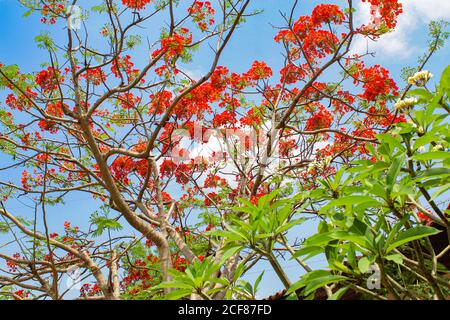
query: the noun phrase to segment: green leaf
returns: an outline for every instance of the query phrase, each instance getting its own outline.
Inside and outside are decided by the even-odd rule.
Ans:
[[[450,152],[438,151],[434,151],[432,152],[428,152],[420,154],[415,154],[412,158],[412,159],[422,161],[426,161],[438,159],[449,159],[450,157]]]
[[[184,289],[180,290],[176,290],[167,294],[164,297],[165,300],[177,300],[191,295],[192,294],[192,290],[190,289]]]
[[[428,133],[423,136],[418,138],[417,138],[415,142],[414,143],[414,150],[416,150],[425,145],[437,139],[436,135]]]
[[[416,89],[410,90],[407,95],[410,97],[417,97],[419,98],[419,102],[426,102],[432,99],[434,95],[430,92],[427,90],[423,88],[418,88]]]
[[[341,198],[330,201],[328,204],[321,208],[319,212],[322,213],[326,212],[329,209],[336,206],[351,205],[363,203],[368,202],[373,202],[374,204],[378,204],[380,203],[369,196],[347,196]]]
[[[367,272],[372,264],[374,263],[375,259],[375,257],[369,257],[371,258],[366,257],[362,257],[358,262],[358,268],[362,274],[367,273]]]
[[[426,226],[420,226],[405,230],[399,233],[395,239],[391,243],[387,242],[388,248],[387,246],[386,253],[387,253],[400,246],[406,243],[423,238],[429,236],[439,233],[440,231],[434,228]]]
[[[34,11],[34,9],[31,9],[27,11],[23,14],[23,17],[27,17],[31,15]]]
[[[324,252],[324,248],[319,246],[307,246],[309,247],[304,247],[296,251],[292,258],[294,259],[295,258],[302,256],[309,255],[306,257],[302,259],[304,260],[308,260],[308,259],[320,254]]]
[[[433,195],[430,200],[431,201],[435,199],[441,195],[442,194],[446,192],[447,192],[447,189],[448,191],[450,187],[450,183],[448,183],[444,185],[436,191]]]
[[[398,264],[402,264],[403,262],[402,256],[399,254],[394,254],[386,256],[384,258],[389,261],[392,261]]]
[[[447,93],[449,96],[450,90],[450,65],[448,66],[447,66],[441,76],[439,88],[439,91],[443,91]]]
[[[297,282],[291,286],[287,293],[288,294],[292,293],[300,288],[305,287],[303,291],[303,295],[308,295],[318,289],[322,287],[331,283],[335,283],[343,281],[348,279],[347,277],[339,275],[335,275],[331,274],[327,271],[323,270],[317,270],[310,272],[303,276],[302,279]]]
[[[192,290],[193,288],[193,286],[183,281],[177,281],[175,280],[173,281],[161,283],[154,287],[152,288],[155,290],[165,288],[187,289]]]
[[[444,177],[450,175],[450,169],[448,168],[430,168],[432,169],[423,170],[418,172],[416,179],[417,180],[422,180],[429,177]]]
[[[258,277],[255,282],[253,287],[253,291],[252,289],[254,295],[256,295],[258,288],[259,285],[264,275],[264,270]]]
[[[219,263],[221,265],[225,264],[225,262],[235,254],[241,250],[242,250],[242,248],[241,246],[238,246],[230,248],[224,252],[221,259]]]
[[[307,247],[314,246],[320,246],[328,243],[336,238],[333,236],[333,232],[325,232],[327,233],[316,234],[310,237],[304,242],[304,246],[309,246]]]
[[[400,173],[401,167],[404,161],[404,155],[402,155],[394,158],[390,168],[387,174],[386,179],[388,194],[390,194],[391,193],[397,178],[398,174]]]
[[[401,151],[405,151],[405,148],[398,139],[390,134],[378,134],[377,133],[376,138],[390,145],[391,149],[395,149],[393,148],[396,147]]]
[[[350,287],[351,286],[346,286],[344,287],[343,287],[338,290],[329,297],[328,300],[339,300],[345,293]]]
[[[8,233],[10,231],[10,227],[9,226],[6,222],[1,222],[0,220],[0,233]]]
[[[372,250],[371,241],[372,240],[368,237],[350,233],[346,231],[337,231],[332,234],[333,238],[337,240],[344,240],[352,242],[361,246],[366,249]]]

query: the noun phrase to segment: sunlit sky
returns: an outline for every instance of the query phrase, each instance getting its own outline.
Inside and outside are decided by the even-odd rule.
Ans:
[[[396,31],[385,36],[375,45],[364,40],[356,41],[354,51],[365,50],[367,46],[377,52],[371,63],[378,63],[387,68],[398,82],[400,87],[404,86],[400,79],[400,71],[404,66],[416,66],[417,57],[423,53],[427,44],[427,24],[434,19],[450,19],[450,0],[405,0],[405,12],[401,17]],[[284,25],[280,12],[289,12],[294,0],[253,0],[250,9],[263,9],[262,13],[248,19],[246,23],[240,27],[224,52],[219,64],[227,66],[231,71],[245,72],[254,60],[263,60],[276,71],[283,63],[283,48],[272,40],[277,30],[273,27]],[[40,65],[48,60],[46,52],[37,48],[33,38],[43,30],[48,30],[57,40],[63,37],[63,25],[46,27],[39,22],[39,15],[32,15],[27,18],[22,17],[26,10],[15,0],[0,0],[0,64],[18,64],[23,72],[40,71]],[[86,225],[89,216],[99,205],[89,197],[78,192],[67,198],[65,206],[49,210],[49,216],[56,232],[61,231],[64,219],[80,225]],[[261,271],[267,269],[259,296],[264,297],[282,288],[281,284],[267,265],[261,264],[249,275],[249,279],[255,279]],[[201,50],[186,70],[195,78],[199,77],[209,69],[212,56],[210,50]],[[450,47],[448,44],[435,55],[427,67],[433,74],[440,75],[445,65],[450,64]],[[7,203],[9,211],[22,215],[32,215],[32,209],[26,206],[31,202],[24,197],[19,199],[10,199]],[[300,0],[296,13],[297,16],[310,13],[313,7],[322,1]],[[357,10],[357,20],[361,22],[367,17],[368,7],[359,0],[354,0]],[[296,280],[299,276],[297,265],[290,260],[283,263],[292,281]],[[136,52],[136,59],[144,59],[146,52]],[[88,8],[91,1],[80,1],[80,6]],[[321,259],[313,260],[312,265],[317,267],[322,264]],[[95,26],[96,15],[92,14],[89,21]],[[0,171],[0,180],[8,180],[4,172]],[[4,101],[5,93],[0,91],[0,104]],[[346,1],[326,1],[333,3],[346,5]],[[304,231],[311,234],[315,230],[310,226]],[[0,162],[7,161],[1,154]],[[152,30],[148,29],[144,31],[152,35]]]

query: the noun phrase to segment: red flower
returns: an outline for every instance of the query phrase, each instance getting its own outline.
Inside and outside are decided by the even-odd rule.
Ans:
[[[226,110],[221,113],[216,115],[215,115],[212,121],[213,123],[213,127],[215,128],[226,125],[232,125],[236,123],[236,116],[235,112],[227,110]]]
[[[257,114],[256,114],[254,109],[250,109],[247,113],[247,115],[241,118],[240,123],[245,126],[245,125],[249,126],[258,125],[261,123],[261,120]]]
[[[59,101],[54,104],[51,103],[47,104],[46,109],[46,113],[50,116],[60,118],[62,118],[64,114],[63,107],[64,106]],[[38,122],[38,126],[42,129],[40,130],[48,131],[51,133],[55,133],[58,131],[56,122],[49,120],[41,120]],[[64,105],[66,108],[67,106],[68,105]]]
[[[35,80],[37,84],[41,87],[44,92],[49,92],[54,90],[57,89],[59,84],[64,81],[64,77],[62,76],[61,75],[59,70],[52,67],[48,67],[47,70],[43,70],[39,72],[36,76]]]
[[[207,194],[207,197],[205,197],[204,202],[205,206],[211,206],[214,204],[220,204],[221,200],[221,197],[217,194],[215,192],[211,192]]]
[[[136,169],[136,165],[130,157],[126,156],[120,156],[115,159],[111,165],[111,170],[115,178],[119,181],[123,182],[124,184],[128,184],[129,182],[128,176],[131,172],[132,171]]]
[[[141,98],[138,97],[134,95],[130,92],[122,94],[118,97],[120,105],[125,109],[133,109],[137,107],[141,101]]]
[[[371,11],[372,19],[371,23],[378,27],[380,23],[384,23],[388,28],[395,28],[397,21],[397,17],[403,12],[402,5],[398,0],[362,0],[362,2],[367,2],[371,4]],[[380,16],[380,21],[378,22],[376,17],[378,13]]]
[[[25,289],[20,289],[22,290],[18,290],[14,292],[15,297],[13,298],[16,300],[20,300],[28,298],[29,294],[29,292],[24,290]]]
[[[192,44],[192,35],[190,32],[187,36],[187,29],[182,31],[182,33],[176,33],[161,40],[161,48],[153,52],[151,56],[154,58],[164,52],[164,58],[166,62],[170,62],[174,57],[180,56],[183,52],[186,46]]]
[[[188,13],[192,16],[194,23],[195,21],[201,30],[201,31],[205,31],[208,29],[208,25],[213,25],[215,22],[213,15],[214,15],[215,11],[212,7],[210,1],[195,1],[192,6],[188,7]]]
[[[129,8],[139,10],[141,10],[145,8],[145,6],[151,2],[151,0],[122,0],[122,3]]]
[[[100,85],[102,82],[106,81],[106,76],[100,68],[97,68],[93,69],[89,69],[80,76],[96,86]]]
[[[315,26],[320,26],[324,23],[331,23],[342,24],[345,17],[343,13],[338,5],[330,4],[321,4],[316,6],[313,11],[311,16],[312,22]]]
[[[288,64],[280,70],[281,77],[281,81],[282,83],[291,84],[296,82],[305,78],[306,74],[303,68],[297,66],[292,64]]]
[[[431,225],[433,222],[433,220],[428,216],[431,215],[428,211],[427,214],[426,214],[422,212],[418,212],[417,215],[419,219],[420,222],[425,224],[427,225]]]
[[[272,69],[266,65],[268,64],[264,63],[266,62],[254,61],[251,67],[248,72],[243,75],[251,80],[256,81],[264,79],[266,79],[272,76]]]
[[[288,139],[284,140],[280,140],[279,143],[279,151],[281,156],[286,157],[287,157],[292,154],[292,150],[296,149],[299,147],[296,145],[296,141],[293,139]]]
[[[309,131],[321,129],[326,128],[330,128],[333,118],[332,114],[329,112],[323,107],[321,107],[319,111],[319,112],[314,113],[307,121],[306,125],[305,130]]]
[[[119,57],[118,58],[113,60],[112,63],[111,70],[115,76],[119,78],[124,71],[128,79],[128,81],[132,81],[138,75],[139,71],[139,70],[135,68],[133,70],[134,64],[131,60],[131,56],[127,55],[123,58]]]
[[[164,113],[166,109],[168,109],[172,101],[172,94],[170,91],[164,90],[163,91],[153,94],[150,95],[151,100],[149,111],[148,109],[149,114],[155,113],[156,114],[160,114]]]
[[[364,82],[363,86],[364,92],[358,96],[363,99],[372,102],[377,101],[381,97],[391,94],[397,96],[398,94],[398,88],[394,80],[390,78],[389,71],[379,65],[377,65],[367,68],[364,67],[364,63],[360,63],[356,65],[358,70],[353,75],[355,78],[355,82],[360,81]]]

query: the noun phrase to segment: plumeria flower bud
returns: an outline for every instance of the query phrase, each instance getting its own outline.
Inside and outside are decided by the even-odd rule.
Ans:
[[[408,83],[414,85],[418,86],[420,87],[425,85],[433,75],[428,71],[427,70],[423,70],[414,74],[414,76],[408,78]]]
[[[416,104],[418,103],[418,99],[414,97],[410,97],[412,98],[407,98],[403,100],[399,100],[394,106],[396,109],[402,112],[404,111],[408,111],[410,109]]]
[[[410,119],[408,119],[407,122],[409,124],[414,128],[417,128],[418,127],[416,123],[412,120]]]
[[[444,149],[444,148],[441,144],[437,144],[437,145],[433,147],[433,151],[443,151]]]

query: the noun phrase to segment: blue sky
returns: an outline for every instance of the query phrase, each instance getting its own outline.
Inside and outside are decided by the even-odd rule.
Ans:
[[[396,31],[386,36],[376,45],[368,44],[364,41],[358,41],[355,45],[355,50],[363,50],[367,45],[378,53],[372,63],[378,63],[389,69],[401,88],[404,84],[399,79],[400,70],[407,65],[415,66],[417,58],[425,49],[427,38],[427,24],[434,19],[450,19],[450,0],[410,0],[405,3],[405,12],[401,17]],[[251,17],[237,32],[226,49],[220,63],[237,72],[246,71],[254,60],[264,60],[276,71],[283,62],[282,53],[283,49],[272,40],[276,32],[272,26],[282,26],[283,21],[279,12],[289,12],[293,0],[253,0],[252,9],[264,9],[262,13],[255,17]],[[40,63],[47,61],[47,55],[34,44],[34,37],[42,30],[50,30],[56,39],[61,38],[63,31],[61,26],[46,27],[40,24],[38,14],[27,18],[21,17],[25,11],[16,0],[0,0],[0,62],[6,64],[18,64],[24,72],[40,70]],[[98,206],[90,197],[79,193],[75,193],[67,198],[66,205],[49,211],[52,225],[59,226],[52,231],[61,231],[64,219],[82,226],[86,224],[88,214],[92,213]],[[428,68],[437,78],[446,65],[450,63],[450,47],[448,44],[431,59]],[[187,69],[192,75],[199,76],[209,69],[211,58],[210,50],[202,50]],[[261,298],[270,294],[282,286],[269,269],[260,293]],[[24,198],[8,200],[8,208],[14,212],[33,212],[25,205],[28,201]],[[300,0],[296,16],[308,14],[315,5],[323,1]],[[298,277],[298,271],[294,262],[286,262],[287,271],[293,281]],[[366,17],[367,9],[360,1],[356,0],[359,11],[357,19],[361,21]],[[258,267],[249,275],[249,279],[255,279],[261,271],[268,268],[264,264]],[[308,233],[314,232],[313,226],[309,225],[303,229]],[[320,258],[311,265],[320,266],[322,262]],[[5,173],[0,171],[0,180],[6,180]],[[90,21],[96,25],[96,16],[92,14]],[[348,1],[327,1],[333,3],[342,4]],[[4,93],[0,92],[0,104],[4,99]],[[7,161],[1,154],[0,162]]]

